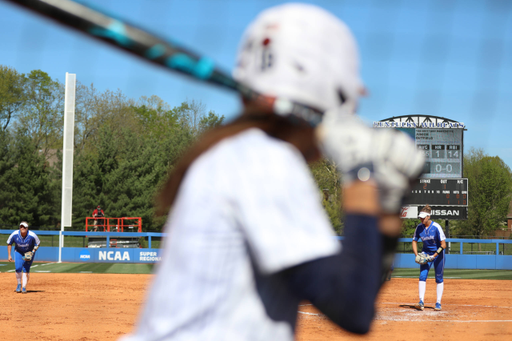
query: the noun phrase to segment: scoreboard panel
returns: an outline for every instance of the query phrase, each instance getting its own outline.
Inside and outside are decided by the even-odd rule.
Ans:
[[[432,129],[418,128],[412,129],[408,128],[404,129],[397,129],[405,131],[415,138],[416,147],[424,152],[426,158],[426,162],[422,178],[462,178],[463,150],[463,129]],[[414,130],[414,135],[412,131],[405,130]]]
[[[424,204],[443,206],[468,206],[468,178],[462,178],[460,179],[420,179],[418,184],[417,184],[411,189],[411,193],[405,201],[405,205],[426,205]]]

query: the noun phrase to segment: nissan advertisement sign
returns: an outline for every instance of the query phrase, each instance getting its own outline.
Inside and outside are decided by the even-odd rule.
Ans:
[[[432,210],[431,215],[431,220],[467,220],[467,207],[461,206],[431,206]],[[405,206],[407,207],[402,207],[400,215],[402,219],[417,219],[422,207],[416,206]]]

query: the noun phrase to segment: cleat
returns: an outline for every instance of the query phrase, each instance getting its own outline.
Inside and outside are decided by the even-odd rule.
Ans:
[[[435,306],[434,310],[437,311],[441,311],[442,309],[441,310],[441,305],[440,303],[436,303]]]
[[[27,293],[26,288],[22,288],[22,292],[21,290],[22,294],[26,294]]]
[[[16,293],[20,293],[21,291],[21,284],[18,284],[15,290]]]
[[[424,309],[424,303],[421,299],[419,302],[419,303],[416,304],[415,307],[416,308],[419,310],[423,311]]]

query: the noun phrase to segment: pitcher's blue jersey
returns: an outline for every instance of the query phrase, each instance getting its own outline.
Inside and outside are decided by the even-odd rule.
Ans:
[[[413,240],[417,242],[420,238],[423,243],[422,251],[429,253],[434,253],[441,245],[441,241],[445,240],[446,238],[441,226],[438,223],[431,221],[430,225],[427,227],[422,223],[417,226],[415,231]]]
[[[8,237],[7,244],[10,245],[15,244],[15,251],[23,255],[27,252],[33,250],[35,246],[40,244],[40,241],[37,235],[33,231],[28,231],[27,235],[24,239],[21,235],[21,233],[19,230],[14,232]]]

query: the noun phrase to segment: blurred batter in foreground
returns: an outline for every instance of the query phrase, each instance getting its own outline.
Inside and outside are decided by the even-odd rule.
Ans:
[[[354,114],[359,97],[365,90],[359,74],[359,61],[356,43],[348,27],[335,16],[316,6],[301,4],[288,4],[268,9],[261,13],[247,29],[241,43],[234,77],[271,99],[278,98],[297,102],[325,112],[323,123],[317,127],[285,112],[275,113],[258,101],[245,101],[244,111],[236,121],[206,133],[184,156],[175,168],[160,196],[161,210],[170,212],[165,228],[168,237],[141,315],[133,334],[126,336],[125,340],[293,340],[299,301],[309,300],[335,323],[354,333],[368,333],[374,313],[374,301],[393,258],[394,247],[400,231],[399,210],[402,197],[422,168],[424,160],[408,136],[387,130],[375,131],[363,125]],[[342,247],[336,239],[328,218],[321,205],[320,192],[309,171],[307,163],[320,159],[322,151],[336,162],[343,177],[343,208],[345,212],[345,238]]]

